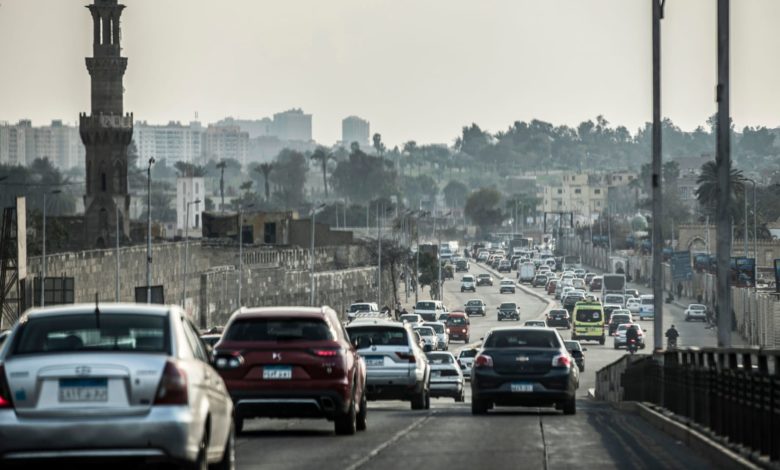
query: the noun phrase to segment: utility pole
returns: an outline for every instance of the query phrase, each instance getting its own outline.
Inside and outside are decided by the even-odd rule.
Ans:
[[[115,302],[119,303],[120,299],[120,252],[119,248],[120,244],[120,229],[119,208],[118,204],[115,204],[115,222],[116,227],[115,244],[116,269],[115,278]]]
[[[315,279],[314,274],[315,242],[316,214],[325,207],[325,203],[313,208],[311,214],[311,240],[309,257],[310,281],[310,306],[315,307]]]
[[[146,271],[147,293],[147,304],[150,304],[152,299],[151,288],[151,276],[152,258],[151,239],[152,235],[151,230],[151,224],[152,220],[151,213],[151,172],[152,166],[155,162],[154,156],[149,159],[148,171],[147,169],[148,176],[147,187],[147,267]]]
[[[382,243],[381,220],[381,210],[382,204],[378,202],[377,209],[377,218],[378,240],[378,303],[382,306]]]
[[[652,48],[653,115],[652,138],[652,201],[653,217],[652,264],[654,307],[654,349],[659,350],[663,348],[663,277],[662,265],[663,239],[662,226],[663,214],[661,174],[662,170],[661,135],[661,55],[660,46],[661,38],[660,23],[663,16],[663,9],[665,0],[652,0]]]
[[[45,302],[44,287],[46,276],[46,191],[43,191],[43,205],[42,228],[42,273],[40,285],[40,307],[45,307]]]
[[[730,0],[718,0],[717,36],[718,48],[718,73],[717,100],[718,106],[716,159],[718,171],[719,190],[717,218],[717,286],[718,294],[717,305],[718,347],[731,347],[732,308],[730,285],[730,260],[732,245],[730,210],[731,203],[730,154],[730,72],[729,68],[730,26]]]
[[[194,201],[186,201],[185,198],[186,208],[185,231],[185,242],[184,265],[182,280],[182,298],[181,305],[182,309],[185,309],[186,295],[187,290],[186,287],[186,281],[188,274],[188,262],[189,230],[190,220],[189,213],[190,207],[193,203],[199,205],[201,201],[199,198]]]

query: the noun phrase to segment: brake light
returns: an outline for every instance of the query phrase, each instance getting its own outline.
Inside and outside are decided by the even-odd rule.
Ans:
[[[480,355],[475,358],[474,367],[477,368],[493,368],[493,360],[491,356],[485,355]]]
[[[552,363],[552,367],[570,367],[572,363],[572,358],[568,355],[558,355],[553,358]]]
[[[4,366],[0,364],[0,409],[8,408],[12,408],[13,406],[11,399],[10,389],[6,380]]]
[[[162,376],[155,398],[154,405],[184,405],[188,404],[188,395],[186,374],[172,362],[167,361]]]
[[[416,359],[413,353],[409,352],[410,353],[397,352],[396,354],[400,360],[406,360],[410,363],[416,363]]]
[[[315,356],[323,358],[335,357],[339,356],[341,350],[337,349],[314,349],[312,351]]]

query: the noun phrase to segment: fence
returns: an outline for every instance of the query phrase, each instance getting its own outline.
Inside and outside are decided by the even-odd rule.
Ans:
[[[688,421],[690,425],[724,438],[730,443],[768,457],[776,463],[780,458],[780,351],[775,350],[769,351],[756,348],[740,349],[724,349],[711,348],[669,351],[651,356],[644,356],[628,365],[620,379],[623,392],[621,400],[650,402],[665,408]]]

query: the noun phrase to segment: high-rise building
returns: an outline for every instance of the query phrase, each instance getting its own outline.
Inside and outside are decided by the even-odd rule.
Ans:
[[[151,125],[144,121],[135,122],[133,138],[139,157],[139,165],[145,165],[145,161],[152,155],[158,161],[165,160],[170,167],[177,162],[202,163],[202,152],[203,128],[199,122],[195,121],[191,122],[187,125],[183,125],[179,122],[170,122],[166,125]]]
[[[289,141],[300,141],[307,142],[312,140],[312,114],[306,114],[300,109],[293,109],[283,112],[274,114],[272,129],[272,134],[282,140]]]
[[[29,120],[20,120],[15,126],[0,122],[0,163],[4,164],[25,166],[31,164],[35,158],[48,158],[53,165],[61,169],[67,169],[77,166],[83,166],[85,150],[79,136],[79,130],[74,126],[65,125],[59,120],[53,120],[49,126],[33,127]]]
[[[219,161],[225,159],[235,159],[245,166],[247,162],[247,155],[249,144],[249,135],[236,126],[228,127],[209,125],[203,134],[203,157],[206,162],[210,160]]]
[[[93,18],[93,57],[86,58],[86,65],[91,78],[91,114],[80,113],[80,136],[86,148],[86,193],[84,197],[85,215],[84,223],[85,231],[84,245],[99,248],[109,246],[115,237],[115,227],[120,226],[123,237],[128,237],[130,232],[129,214],[130,198],[128,191],[128,162],[127,151],[132,139],[133,129],[133,113],[123,114],[123,78],[127,65],[127,58],[121,56],[120,17],[125,6],[114,0],[95,0],[88,8]]]
[[[205,198],[204,177],[181,177],[177,179],[176,200],[176,208],[177,216],[176,231],[178,235],[199,238],[201,237],[201,215],[202,211],[205,206]],[[191,203],[188,210],[187,203]]]
[[[216,126],[225,127],[238,127],[243,131],[247,132],[251,140],[259,137],[264,137],[271,136],[273,131],[273,121],[269,118],[263,118],[258,120],[238,119],[227,117],[215,123]]]
[[[368,121],[356,116],[350,116],[342,120],[342,144],[349,148],[350,143],[357,142],[362,147],[368,147],[370,144],[370,124]]]

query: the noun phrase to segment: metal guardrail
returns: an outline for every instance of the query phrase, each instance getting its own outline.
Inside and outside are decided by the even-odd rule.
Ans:
[[[716,436],[725,437],[729,443],[766,456],[773,462],[780,460],[780,350],[745,349],[689,348],[645,356],[629,365],[622,374],[621,383],[624,392],[623,400],[651,402],[687,419],[696,427],[708,430]]]

